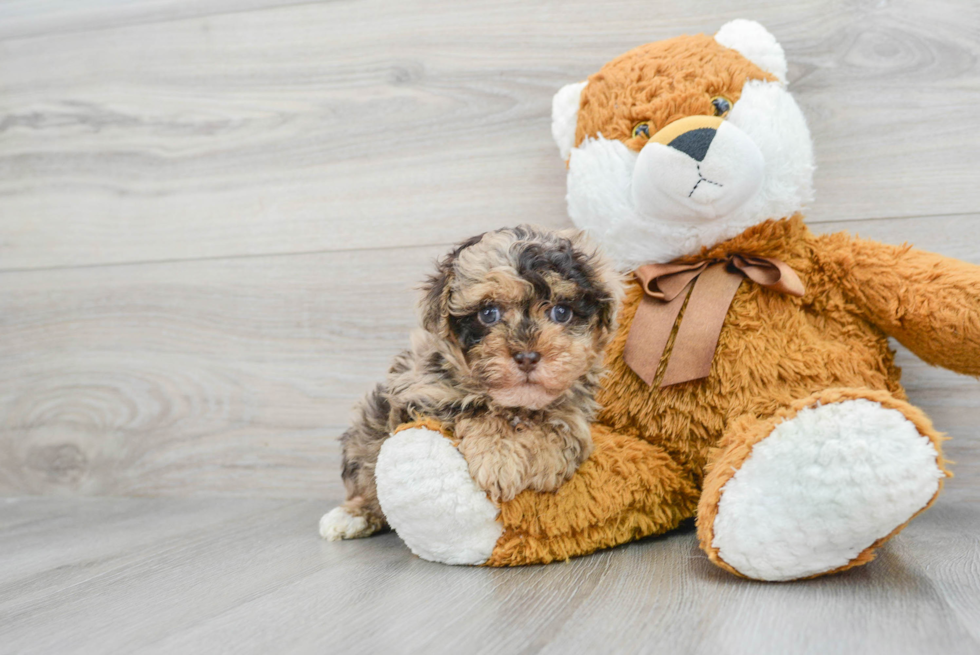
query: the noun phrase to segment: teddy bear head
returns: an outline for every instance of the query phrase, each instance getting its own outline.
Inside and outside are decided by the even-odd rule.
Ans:
[[[694,254],[769,219],[791,216],[812,200],[813,152],[805,117],[786,88],[787,67],[784,52],[774,37],[756,22],[737,19],[723,26],[714,37],[702,35],[679,37],[642,46],[614,59],[585,81],[563,87],[554,97],[552,133],[567,164],[568,213],[574,224],[594,235],[624,270]]]

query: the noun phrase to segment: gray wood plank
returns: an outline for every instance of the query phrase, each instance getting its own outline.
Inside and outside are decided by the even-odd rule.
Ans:
[[[0,276],[0,426],[0,491],[5,492],[123,495],[252,493],[303,497],[324,492],[339,483],[336,437],[341,433],[352,404],[383,376],[393,355],[408,344],[407,336],[415,321],[413,288],[443,249],[418,249],[29,272]]]
[[[381,379],[394,354],[404,347],[415,320],[413,289],[448,246],[0,273],[0,494],[171,495],[249,495],[300,498],[337,492],[339,486],[337,436],[343,431],[352,403]],[[899,347],[899,359],[912,400],[928,411],[939,428],[955,438],[945,446],[959,476],[949,482],[951,489],[970,489],[980,498],[980,385],[976,380],[929,367]],[[852,228],[860,234],[895,243],[908,242],[980,264],[980,214],[819,224],[814,229]]]
[[[646,0],[626,0],[613,13],[600,3],[454,2],[447,0],[390,3],[368,0],[275,7],[259,1],[264,11],[233,11],[232,3],[209,0],[200,11],[226,12],[202,17],[192,3],[164,0],[141,7],[70,9],[63,2],[39,6],[34,32],[29,6],[13,5],[22,15],[0,46],[0,268],[14,269],[447,243],[501,223],[530,221],[551,225],[564,223],[564,170],[548,134],[550,97],[561,84],[583,77],[630,46],[680,33],[716,30],[727,19],[747,15],[765,22],[782,41],[790,57],[792,85],[810,120],[817,147],[817,201],[810,213],[813,222],[974,212],[980,197],[974,169],[980,137],[968,119],[980,91],[979,6],[971,0],[908,0],[876,4],[810,0],[673,4],[661,10]],[[82,32],[64,32],[58,27],[78,15]]]
[[[83,2],[68,0],[5,0],[0,6],[0,41],[66,33],[89,32],[139,24],[185,20],[191,18],[204,18],[226,13],[236,13],[309,3],[302,0],[197,0],[190,2],[183,0],[87,0]]]
[[[22,560],[26,550],[35,563],[15,588],[0,581],[0,644],[6,652],[266,653],[379,652],[567,653],[624,652],[667,653],[975,653],[980,645],[980,555],[976,535],[980,527],[980,502],[940,502],[888,545],[878,559],[867,567],[815,581],[772,584],[746,582],[713,567],[697,549],[694,533],[685,530],[560,564],[504,570],[450,567],[425,562],[410,555],[393,533],[355,542],[322,542],[314,530],[323,502],[232,500],[127,499],[123,500],[25,499],[0,505],[0,523],[13,511],[35,519],[13,536],[0,531],[0,550]],[[0,579],[7,579],[7,557],[0,561]],[[105,506],[106,520],[97,517],[97,507]],[[210,511],[210,526],[200,520]]]
[[[980,644],[980,384],[926,365],[898,347],[909,395],[953,438],[945,447],[957,474],[934,509],[919,518],[868,567],[818,581],[768,586],[736,580],[706,562],[689,529],[559,565],[512,570],[459,569],[414,559],[393,533],[356,543],[326,544],[316,536],[316,520],[341,497],[336,441],[352,402],[378,380],[414,322],[412,288],[451,242],[485,229],[524,221],[564,227],[564,175],[547,130],[551,93],[631,46],[685,32],[712,31],[732,17],[758,18],[778,36],[789,55],[791,85],[810,122],[818,150],[817,201],[808,216],[816,231],[843,229],[980,263],[980,187],[975,183],[979,137],[969,118],[980,96],[980,6],[970,0],[652,2],[523,2],[188,0],[10,0],[0,4],[0,496],[47,494],[47,498],[0,497],[0,652],[325,652],[976,653]],[[105,495],[168,496],[154,499],[84,498]]]
[[[0,528],[3,532],[3,565],[0,569],[0,616],[46,603],[51,596],[106,575],[121,567],[145,562],[147,550],[161,551],[163,543],[194,542],[204,532],[214,531],[232,523],[248,523],[259,513],[279,511],[287,501],[256,499],[252,502],[244,503],[231,500],[209,499],[205,502],[161,501],[129,502],[125,499],[37,499],[5,498],[0,505]]]

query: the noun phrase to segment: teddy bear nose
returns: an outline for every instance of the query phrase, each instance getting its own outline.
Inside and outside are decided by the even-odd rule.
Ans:
[[[526,372],[530,372],[541,359],[540,353],[535,351],[522,351],[513,355],[513,358],[518,365],[520,369]]]
[[[685,132],[678,136],[666,145],[686,154],[698,162],[702,162],[717,132],[715,128],[704,127]]]

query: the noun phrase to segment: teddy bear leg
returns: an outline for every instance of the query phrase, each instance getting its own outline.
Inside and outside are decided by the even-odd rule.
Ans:
[[[699,491],[680,467],[661,450],[638,438],[613,433],[601,426],[593,426],[594,452],[573,477],[554,494],[526,491],[501,506],[494,505],[469,476],[467,464],[452,442],[437,431],[417,427],[394,434],[382,447],[376,470],[379,501],[388,521],[413,552],[427,560],[453,564],[508,566],[549,562],[581,555],[648,535],[669,531],[694,513]]]
[[[732,572],[748,578],[773,581],[805,578],[835,572],[870,562],[878,548],[935,500],[947,473],[941,451],[941,438],[922,411],[884,391],[865,389],[830,389],[796,402],[767,418],[747,416],[733,422],[708,470],[698,510],[698,536],[711,561]]]

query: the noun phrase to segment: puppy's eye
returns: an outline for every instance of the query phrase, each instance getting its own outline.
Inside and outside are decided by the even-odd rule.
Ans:
[[[572,309],[566,305],[560,304],[552,307],[549,311],[549,318],[556,323],[563,324],[571,320],[573,313]]]
[[[641,137],[649,139],[650,135],[650,121],[645,121],[637,124],[633,127],[632,134],[632,138]]]
[[[478,313],[478,318],[481,323],[486,326],[490,326],[500,321],[501,315],[499,308],[491,305],[480,309]]]
[[[716,116],[723,117],[728,114],[732,107],[732,103],[726,98],[722,96],[716,96],[711,99],[711,103],[714,109],[714,115]]]

